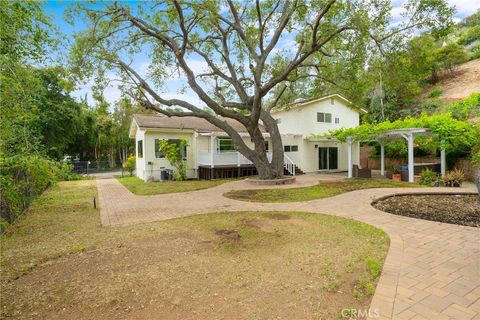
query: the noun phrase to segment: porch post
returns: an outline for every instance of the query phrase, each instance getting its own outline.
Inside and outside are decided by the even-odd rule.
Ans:
[[[236,155],[237,167],[240,167],[240,155],[239,151],[236,151]]]
[[[446,172],[446,162],[445,145],[445,141],[446,140],[442,139],[441,144],[440,156],[441,160],[441,176],[444,177]]]
[[[352,165],[353,167],[352,160],[352,138],[350,137],[348,137],[346,143],[347,141],[347,149],[348,167],[348,178],[352,178],[353,177],[352,170]]]
[[[414,137],[412,133],[407,134],[408,148],[408,176],[409,182],[414,182]]]
[[[380,142],[380,148],[381,164],[381,176],[384,176],[385,174],[385,169],[384,152],[384,141]]]
[[[214,137],[213,132],[210,137],[210,156],[211,168],[215,167],[214,166]]]

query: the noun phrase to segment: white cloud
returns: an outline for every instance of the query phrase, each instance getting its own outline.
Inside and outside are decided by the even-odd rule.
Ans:
[[[476,0],[447,0],[447,2],[451,5],[455,5],[456,9],[457,9],[457,13],[454,18],[464,18],[467,16],[471,15],[477,11],[480,7],[480,1]]]
[[[458,21],[476,12],[480,7],[480,0],[447,0],[448,4],[455,6],[457,11],[454,17],[454,21]],[[393,20],[401,19],[401,12],[403,12],[403,6],[406,0],[396,0],[392,1],[392,12],[392,16]]]

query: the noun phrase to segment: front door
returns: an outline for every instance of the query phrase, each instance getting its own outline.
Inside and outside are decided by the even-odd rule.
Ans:
[[[336,147],[320,147],[318,148],[319,156],[319,170],[333,170],[338,169],[338,148]]]

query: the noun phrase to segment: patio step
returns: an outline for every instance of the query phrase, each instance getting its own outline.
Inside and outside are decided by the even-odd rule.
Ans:
[[[296,165],[295,166],[295,175],[301,175],[305,173]],[[288,170],[284,168],[284,175],[291,175],[288,171]]]

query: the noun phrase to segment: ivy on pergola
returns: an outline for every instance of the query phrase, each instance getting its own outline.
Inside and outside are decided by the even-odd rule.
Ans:
[[[480,125],[456,119],[449,113],[443,113],[432,115],[423,114],[418,118],[409,117],[391,122],[387,121],[381,123],[375,124],[366,123],[354,128],[344,128],[331,131],[325,135],[314,135],[314,137],[325,137],[334,138],[341,142],[347,142],[349,145],[349,163],[348,174],[351,178],[351,146],[352,142],[371,141],[376,141],[380,143],[381,147],[381,174],[384,175],[384,143],[392,139],[402,137],[407,140],[409,153],[408,157],[409,177],[409,181],[413,182],[414,178],[413,173],[413,145],[415,136],[426,136],[430,137],[419,142],[425,144],[429,147],[441,150],[441,160],[442,174],[445,175],[445,150],[454,151],[468,151],[480,143]]]
[[[439,148],[443,146],[448,150],[468,150],[472,147],[480,142],[480,125],[456,119],[449,113],[442,113],[440,114],[431,115],[423,114],[418,118],[408,117],[391,122],[387,121],[375,124],[365,123],[357,127],[351,128],[344,128],[330,131],[325,135],[316,135],[316,137],[324,137],[326,136],[334,138],[342,142],[346,142],[349,137],[353,141],[378,141],[383,135],[389,131],[402,129],[421,128],[428,129],[433,139],[427,141],[429,146]]]

